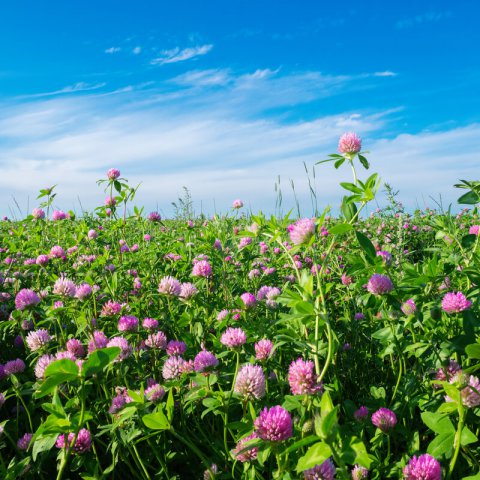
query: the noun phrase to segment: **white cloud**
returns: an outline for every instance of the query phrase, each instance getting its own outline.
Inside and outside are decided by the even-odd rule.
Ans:
[[[18,95],[17,99],[39,98],[59,95],[76,93],[96,90],[102,88],[107,84],[105,82],[95,83],[95,84],[83,82],[78,82],[76,83],[65,87],[61,89],[49,92],[44,92],[19,96]]]
[[[432,23],[440,21],[451,17],[452,13],[449,11],[430,11],[428,12],[411,17],[402,19],[396,22],[396,28],[399,29],[411,28],[415,26],[420,25],[427,23]]]
[[[204,45],[181,49],[179,47],[169,50],[163,50],[160,56],[154,59],[150,63],[153,65],[160,65],[180,62],[184,61],[200,56],[207,54],[213,48],[213,44],[206,44]]]
[[[399,75],[396,73],[388,70],[386,71],[375,72],[373,75],[377,77],[393,77]]]
[[[104,50],[104,53],[108,54],[112,54],[117,53],[121,51],[121,48],[119,47],[111,47]]]
[[[133,53],[133,54],[137,55],[141,53],[142,49],[140,46],[135,46],[137,47],[134,47],[132,51]]]

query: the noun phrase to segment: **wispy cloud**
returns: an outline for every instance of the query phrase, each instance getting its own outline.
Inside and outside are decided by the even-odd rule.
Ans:
[[[119,47],[111,47],[104,50],[104,53],[108,54],[112,54],[117,53],[121,51],[121,48]]]
[[[398,75],[397,73],[388,70],[386,71],[375,72],[373,75],[377,77],[394,77]]]
[[[153,65],[160,65],[181,62],[200,56],[202,56],[206,54],[212,50],[213,46],[212,44],[206,44],[204,45],[198,46],[181,49],[179,47],[169,50],[163,50],[159,56],[149,62]]]
[[[61,89],[49,92],[44,92],[33,94],[25,95],[17,97],[17,99],[39,98],[59,95],[76,93],[96,90],[102,88],[107,84],[105,82],[95,83],[78,82],[76,83],[65,87]]]
[[[412,27],[427,23],[432,23],[440,21],[451,17],[452,13],[449,11],[440,11],[438,12],[432,11],[417,15],[416,16],[399,20],[396,23],[396,28],[399,29],[412,28]]]
[[[137,46],[133,48],[132,53],[136,55],[140,54],[142,50],[143,49],[139,46]]]

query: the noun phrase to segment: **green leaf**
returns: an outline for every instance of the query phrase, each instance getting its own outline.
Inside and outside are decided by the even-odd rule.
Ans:
[[[339,235],[343,234],[353,229],[353,226],[347,223],[340,223],[328,229],[329,234]]]
[[[480,195],[474,192],[474,191],[470,191],[460,197],[457,201],[459,204],[474,205],[478,203],[480,203]]]
[[[455,433],[451,434],[442,434],[437,436],[429,445],[427,449],[427,453],[436,458],[440,458],[443,455],[452,450],[454,441]]]
[[[476,343],[477,344],[471,344],[466,347],[465,350],[469,358],[474,359],[480,359],[480,344]]]
[[[462,430],[460,442],[462,446],[465,446],[470,444],[475,443],[479,440],[476,435],[465,426],[464,426]]]
[[[474,234],[467,234],[462,237],[461,242],[462,247],[466,249],[470,249],[475,245],[477,238],[478,237]]]
[[[362,248],[365,252],[368,258],[373,261],[376,257],[376,251],[374,246],[368,237],[362,233],[358,231],[356,231],[356,236],[359,243]]]
[[[344,441],[341,456],[344,462],[351,465],[358,464],[364,467],[369,468],[372,461],[363,442],[356,436],[351,436],[353,437],[348,438],[348,444]]]
[[[349,182],[340,182],[340,185],[345,189],[354,193],[358,194],[362,194],[363,192],[363,190],[361,188],[354,184]]]
[[[465,477],[464,476],[462,480],[480,480],[480,472],[476,473],[478,474],[471,476]]]
[[[332,455],[331,449],[328,444],[323,442],[319,442],[308,449],[305,455],[300,458],[297,464],[296,469],[297,473],[302,472],[324,462],[326,460]]]
[[[421,415],[422,421],[434,432],[438,434],[455,434],[455,429],[448,416],[444,414],[431,412],[423,412]]]
[[[36,439],[33,445],[32,452],[33,461],[36,461],[38,454],[47,451],[51,450],[55,444],[59,434],[54,434],[46,435]]]
[[[379,340],[383,343],[393,340],[394,336],[390,327],[385,327],[378,330],[372,334],[372,338],[378,339]]]
[[[101,372],[112,362],[117,358],[121,351],[120,347],[107,347],[109,348],[98,349],[92,352],[82,366],[82,374],[85,378]]]
[[[344,163],[346,159],[343,157],[335,161],[334,165],[335,169],[337,169]]]
[[[174,403],[173,390],[172,387],[169,391],[167,399],[166,406],[167,418],[169,422],[171,422],[173,418],[174,410]]]
[[[355,216],[357,214],[357,210],[358,210],[354,202],[348,202],[348,197],[344,196],[342,200],[341,209],[343,215],[347,221],[351,221]]]
[[[57,360],[49,364],[45,370],[44,374],[45,378],[47,378],[55,375],[66,374],[77,376],[79,371],[77,364],[73,361],[69,359],[60,359],[62,360]]]
[[[297,441],[289,447],[286,449],[286,453],[296,452],[297,451],[301,448],[315,442],[317,442],[321,439],[315,435],[311,435],[309,436]]]
[[[160,410],[154,413],[145,415],[142,418],[143,423],[149,428],[153,430],[167,430],[170,428],[170,424],[168,420],[162,410]]]
[[[368,160],[363,156],[364,155],[358,154],[358,157],[361,163],[364,167],[365,169],[369,169],[370,164],[369,164]]]

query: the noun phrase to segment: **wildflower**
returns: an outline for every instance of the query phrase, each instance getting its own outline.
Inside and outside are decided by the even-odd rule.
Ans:
[[[474,235],[479,236],[480,232],[480,225],[472,225],[469,229],[469,234],[473,234]]]
[[[457,385],[460,389],[460,393],[463,405],[468,408],[472,408],[476,407],[480,405],[480,380],[476,377],[472,375],[464,374],[463,372],[459,371],[450,379],[449,383]],[[446,396],[445,399],[448,402],[453,400],[450,397]]]
[[[314,394],[322,390],[322,384],[317,382],[317,378],[314,372],[314,365],[312,361],[305,361],[300,358],[290,364],[289,370],[288,379],[291,390],[294,395]]]
[[[445,367],[447,368],[440,368],[437,370],[435,379],[441,381],[450,381],[451,377],[453,377],[457,372],[461,371],[461,368],[459,364],[454,360],[450,360],[448,366]]]
[[[332,480],[335,478],[336,470],[334,465],[331,459],[327,459],[321,464],[314,467],[303,472],[305,480]]]
[[[183,355],[186,351],[187,347],[186,344],[182,341],[171,340],[167,345],[166,350],[167,354],[170,356]]]
[[[55,221],[58,221],[63,220],[67,218],[67,214],[64,212],[60,210],[54,210],[52,215],[52,219]]]
[[[53,288],[53,293],[64,296],[69,297],[74,297],[76,293],[76,287],[73,281],[70,280],[63,275],[61,275],[56,281]]]
[[[37,257],[35,262],[36,264],[44,267],[45,266],[49,263],[49,257],[46,255],[42,254]]]
[[[156,403],[160,402],[163,398],[165,394],[165,389],[160,385],[158,383],[154,383],[145,390],[144,393],[145,399],[154,403]]]
[[[45,371],[48,365],[54,361],[55,361],[55,357],[53,355],[45,354],[38,358],[37,362],[34,369],[35,375],[37,379],[43,379]]]
[[[167,338],[165,334],[161,331],[159,331],[149,335],[146,340],[145,343],[149,348],[160,349],[165,349],[167,345]]]
[[[105,334],[101,331],[97,330],[95,330],[93,334],[93,339],[89,342],[88,347],[88,352],[91,353],[97,349],[101,349],[106,347],[108,343],[108,339]]]
[[[159,222],[161,221],[161,217],[159,213],[155,211],[150,213],[149,213],[147,217],[147,220],[151,222]]]
[[[413,456],[403,470],[403,478],[406,480],[441,480],[442,476],[442,472],[440,464],[436,459],[428,454],[424,454],[419,456],[420,457]]]
[[[252,294],[248,292],[241,294],[240,298],[242,301],[246,309],[251,309],[255,307],[257,303],[257,299],[256,299],[255,295]]]
[[[17,310],[23,310],[30,307],[34,306],[40,303],[40,299],[36,293],[30,289],[21,289],[17,294],[15,300],[15,305]]]
[[[390,252],[386,251],[378,251],[375,255],[381,257],[385,265],[390,266],[391,266],[392,262],[393,262],[393,258]]]
[[[81,342],[74,338],[72,338],[67,341],[66,345],[67,351],[71,353],[77,358],[83,357],[85,354],[85,349]]]
[[[45,211],[40,208],[34,208],[32,211],[32,215],[34,219],[39,220],[44,219],[45,217]]]
[[[233,349],[240,347],[246,342],[247,338],[245,332],[240,328],[228,328],[222,335],[220,341],[224,345]]]
[[[290,240],[296,245],[300,245],[308,242],[315,233],[315,222],[311,219],[307,218],[303,218],[298,220],[293,224],[292,224],[287,227],[287,231],[289,232]]]
[[[265,382],[265,376],[261,367],[257,365],[253,365],[247,364],[239,370],[234,388],[234,391],[246,399],[250,400],[262,398],[265,394],[266,389]]]
[[[121,336],[112,338],[107,344],[106,347],[118,347],[122,350],[119,355],[115,360],[115,362],[122,361],[129,357],[132,352],[132,348],[126,339]]]
[[[238,249],[240,250],[253,243],[251,242],[253,241],[251,237],[242,237],[238,245]]]
[[[365,406],[361,406],[359,409],[354,412],[354,417],[357,421],[361,421],[365,420],[368,416],[368,414],[369,412],[367,407]]]
[[[50,251],[50,255],[49,253],[50,258],[65,258],[66,256],[65,252],[62,247],[58,246],[53,246]]]
[[[23,360],[17,358],[17,359],[6,362],[4,366],[4,372],[6,376],[8,376],[14,374],[21,373],[25,370],[26,366]]]
[[[106,197],[104,203],[104,205],[108,207],[112,207],[116,205],[117,201],[115,197]]]
[[[198,293],[198,290],[196,286],[192,283],[186,282],[188,283],[182,283],[181,285],[180,298],[184,300],[188,300],[190,299]]]
[[[368,479],[369,470],[359,465],[355,465],[351,472],[352,478],[352,480],[359,480]]]
[[[108,317],[116,315],[122,310],[122,305],[117,302],[116,302],[109,300],[103,305],[100,315],[100,316],[104,317]]]
[[[158,288],[158,292],[162,294],[170,295],[175,296],[179,296],[181,292],[181,285],[179,281],[175,278],[171,276],[167,276],[162,278],[159,284]]]
[[[93,291],[91,286],[87,283],[83,283],[82,285],[76,287],[76,291],[75,296],[78,299],[82,301],[84,300],[91,295]]]
[[[243,201],[239,199],[235,199],[232,205],[234,209],[239,209],[243,207]]]
[[[157,320],[152,318],[147,317],[147,318],[144,319],[141,326],[147,330],[153,330],[157,329],[159,324]]]
[[[137,331],[138,329],[138,322],[139,324],[137,317],[130,315],[126,315],[121,317],[120,316],[117,327],[120,332],[128,332]]]
[[[340,153],[349,155],[357,153],[361,151],[362,142],[361,138],[357,136],[354,132],[343,133],[339,140],[338,149]]]
[[[120,172],[118,169],[112,168],[107,171],[107,176],[109,180],[115,180],[120,177]]]
[[[250,449],[242,451],[244,447],[244,444],[253,439],[258,438],[255,432],[240,440],[239,440],[235,448],[232,452],[232,456],[237,460],[243,463],[255,460],[257,457],[258,451],[258,447],[253,447]]]
[[[416,305],[413,299],[409,299],[401,305],[401,309],[404,314],[408,316],[409,315],[414,315],[416,311]]]
[[[79,454],[85,453],[85,452],[90,450],[92,445],[91,435],[88,429],[83,428],[79,430],[79,431],[72,449],[73,452]],[[56,447],[60,449],[69,448],[75,437],[75,434],[72,432],[68,434],[67,440],[67,444],[65,441],[65,434],[60,434],[56,442]]]
[[[450,292],[446,293],[442,300],[442,308],[445,312],[450,314],[454,313],[458,313],[463,311],[469,309],[472,304],[472,302],[468,300],[462,292]]]
[[[371,419],[373,424],[374,425],[379,428],[382,432],[386,433],[396,425],[397,421],[396,416],[394,412],[386,408],[382,407],[373,414]]]
[[[31,441],[33,437],[33,433],[25,433],[17,442],[17,446],[19,449],[24,451],[28,450]]]
[[[273,348],[274,347],[273,342],[268,339],[263,339],[253,345],[255,349],[256,355],[256,359],[260,361],[264,361],[270,358],[272,354]]]
[[[209,262],[205,260],[202,260],[195,263],[192,270],[192,276],[208,278],[208,277],[212,276],[212,268]]]
[[[275,442],[289,439],[293,434],[293,426],[291,417],[289,412],[278,405],[269,409],[266,407],[261,411],[254,424],[256,433],[258,437],[266,441],[270,441]]]
[[[167,380],[176,379],[180,377],[183,373],[182,368],[185,361],[181,356],[170,356],[165,362],[162,371],[163,378]]]
[[[25,340],[30,350],[33,352],[40,349],[44,346],[47,345],[51,338],[47,330],[45,329],[40,329],[35,331],[31,331],[27,336]]]
[[[214,354],[206,350],[203,350],[197,354],[194,360],[194,368],[196,372],[207,372],[217,366],[219,362],[217,358],[216,358]]]
[[[388,276],[380,274],[373,274],[369,280],[367,284],[367,290],[371,293],[377,295],[382,295],[388,293],[393,290],[394,286],[391,280]]]

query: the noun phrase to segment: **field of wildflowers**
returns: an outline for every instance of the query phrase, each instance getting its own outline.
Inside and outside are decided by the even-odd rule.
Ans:
[[[7,479],[234,479],[406,479],[411,480],[480,479],[480,381],[477,375],[480,368],[480,222],[476,205],[480,202],[480,182],[463,182],[457,186],[465,190],[458,203],[471,206],[457,213],[428,210],[407,214],[397,202],[366,217],[361,212],[374,198],[381,181],[375,173],[360,179],[369,166],[355,133],[342,135],[338,151],[324,162],[352,169],[352,183],[341,183],[346,192],[338,218],[329,217],[327,209],[315,219],[242,215],[243,201],[234,200],[231,214],[222,217],[163,220],[156,211],[145,216],[142,209],[130,206],[137,191],[113,167],[99,183],[108,195],[103,205],[82,218],[54,209],[54,187],[39,191],[41,204],[23,221],[0,221],[0,477]]]

